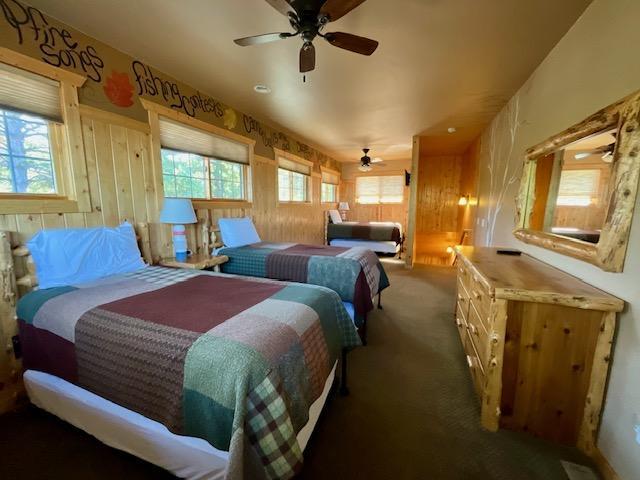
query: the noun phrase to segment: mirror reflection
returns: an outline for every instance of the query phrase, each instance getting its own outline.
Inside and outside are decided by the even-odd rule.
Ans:
[[[610,183],[616,138],[616,130],[612,129],[581,139],[537,160],[535,187],[535,203],[532,210],[530,228],[596,244],[599,240],[601,229],[604,224],[610,195]]]

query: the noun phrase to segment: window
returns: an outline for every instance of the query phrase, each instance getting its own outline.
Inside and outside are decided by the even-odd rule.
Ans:
[[[245,166],[237,163],[211,158],[196,154],[162,148],[162,159],[163,179],[165,196],[201,199],[243,200],[245,188]]]
[[[284,202],[304,202],[308,201],[308,176],[297,172],[293,172],[279,167],[278,172],[279,201]]]
[[[0,109],[0,193],[52,194],[56,194],[56,183],[50,143],[49,122],[41,117]]]
[[[77,90],[86,81],[85,77],[48,65],[29,57],[8,50],[3,53],[3,60],[0,64],[0,214],[57,213],[91,212],[91,202],[83,148],[69,148],[73,145],[82,145],[82,133],[77,94]]]
[[[311,170],[311,164],[304,162],[291,160],[283,157],[279,157],[278,162],[279,166],[278,171],[278,197],[280,202],[310,202],[310,197],[309,186]]]
[[[356,202],[362,204],[393,204],[402,203],[404,198],[404,176],[363,176],[356,178]]]
[[[562,170],[556,204],[560,206],[589,206],[597,199],[600,171],[596,169],[579,169],[574,170]]]
[[[329,170],[323,168],[322,171],[321,196],[321,201],[324,203],[333,203],[337,202],[337,189],[339,182],[339,173]]]
[[[321,196],[322,198],[322,202],[327,203],[335,203],[337,200],[337,185],[333,184],[325,183],[323,181],[322,186]]]
[[[162,167],[165,196],[174,197],[183,197],[204,200],[248,200],[247,187],[249,172],[249,150],[247,145],[217,136],[211,133],[160,117],[160,136],[162,147]]]

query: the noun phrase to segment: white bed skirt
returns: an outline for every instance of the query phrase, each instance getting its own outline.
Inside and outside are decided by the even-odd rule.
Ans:
[[[346,239],[334,239],[330,241],[330,245],[333,246],[350,248],[355,247],[362,247],[381,253],[388,253],[397,254],[400,250],[400,245],[398,245],[393,241],[378,241],[368,240]]]
[[[27,392],[32,403],[92,435],[107,445],[129,453],[169,471],[178,477],[192,479],[224,479],[229,453],[215,448],[203,439],[178,435],[170,432],[165,426],[142,415],[118,405],[62,379],[39,371],[27,370],[24,375],[24,381]],[[323,393],[310,407],[308,422],[297,435],[299,445],[304,451],[314,429],[332,386],[335,374],[337,361],[325,383]]]

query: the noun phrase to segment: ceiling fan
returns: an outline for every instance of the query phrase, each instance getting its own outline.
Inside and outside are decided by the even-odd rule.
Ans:
[[[315,48],[312,42],[316,36],[323,38],[332,45],[347,50],[364,55],[371,55],[379,45],[377,41],[344,32],[333,32],[321,33],[325,26],[331,22],[339,19],[364,2],[366,0],[265,0],[273,7],[288,18],[294,32],[272,33],[242,38],[234,40],[237,45],[248,46],[280,40],[300,35],[303,41],[299,56],[300,72],[305,73],[314,70],[316,61]]]
[[[369,148],[363,148],[364,156],[360,160],[360,165],[358,168],[360,171],[365,172],[371,171],[372,167],[372,164],[378,164],[382,165],[383,160],[378,157],[372,158],[368,156]]]
[[[578,160],[586,158],[592,155],[601,155],[601,159],[606,163],[611,163],[613,160],[613,154],[615,150],[615,142],[600,147],[589,150],[582,151],[574,155],[574,159]]]

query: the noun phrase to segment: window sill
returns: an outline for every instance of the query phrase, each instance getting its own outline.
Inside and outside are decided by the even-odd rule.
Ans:
[[[278,201],[279,206],[280,205],[287,206],[314,206],[313,202],[309,201]]]
[[[228,200],[206,199],[192,199],[192,204],[195,209],[205,209],[228,208],[252,208],[252,202],[244,200]]]
[[[78,202],[62,196],[52,195],[48,196],[11,194],[0,194],[0,214],[34,214],[39,213],[43,214],[52,213],[78,213],[83,211],[79,206]]]

